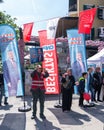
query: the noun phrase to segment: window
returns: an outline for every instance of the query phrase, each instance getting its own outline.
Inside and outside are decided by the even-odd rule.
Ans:
[[[97,11],[97,15],[99,19],[104,19],[104,6],[99,6]]]
[[[100,38],[104,38],[104,27],[99,27],[98,30],[98,37]]]
[[[85,40],[94,40],[95,33],[95,29],[93,28],[92,27],[91,32],[90,34],[86,34],[85,36]]]
[[[95,5],[83,5],[83,10],[85,10],[90,9],[95,7]]]

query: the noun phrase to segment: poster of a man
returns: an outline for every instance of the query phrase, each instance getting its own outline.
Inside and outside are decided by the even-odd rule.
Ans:
[[[9,96],[13,96],[17,95],[17,88],[20,81],[20,78],[18,69],[17,64],[14,58],[14,55],[12,50],[8,50],[7,53],[7,58],[8,56],[7,61],[6,59],[3,63],[4,77],[6,84],[8,88],[8,90]]]
[[[42,48],[38,48],[38,60],[39,62],[43,61],[43,53]]]
[[[78,80],[82,75],[82,73],[86,71],[86,69],[85,64],[83,59],[82,54],[81,52],[77,52],[76,55],[76,59],[72,64],[72,72],[75,77],[76,81],[78,81]]]
[[[43,55],[43,49],[41,48],[30,48],[30,60],[31,64],[37,63],[38,62],[42,62],[44,58]]]

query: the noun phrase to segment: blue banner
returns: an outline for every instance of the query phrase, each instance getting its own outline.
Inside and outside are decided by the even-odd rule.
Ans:
[[[30,48],[30,60],[31,64],[37,63],[38,62],[42,62],[44,60],[43,53],[43,48],[39,48],[41,47],[37,48]]]
[[[6,24],[1,24],[0,27],[0,46],[2,58],[3,69],[4,81],[5,91],[5,95],[6,97],[11,96],[23,96],[23,87],[22,78],[20,62],[19,57],[18,48],[17,44],[18,46],[16,39],[16,34],[13,28],[10,26]]]
[[[81,77],[83,72],[87,72],[87,67],[86,56],[85,45],[84,41],[85,43],[84,35],[82,34],[78,34],[78,30],[76,29],[69,29],[71,30],[67,30],[68,43],[69,47],[70,54],[71,64],[72,72],[74,76],[76,81],[78,81],[80,77]]]

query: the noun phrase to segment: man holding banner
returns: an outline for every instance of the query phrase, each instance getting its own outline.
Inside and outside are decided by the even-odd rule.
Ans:
[[[36,70],[34,70],[31,74],[32,79],[32,83],[31,90],[33,98],[33,114],[31,118],[31,119],[35,119],[36,118],[37,106],[37,102],[39,98],[40,106],[40,118],[45,119],[44,112],[44,108],[45,94],[44,77],[45,78],[47,78],[49,76],[48,72],[39,65],[37,65]]]

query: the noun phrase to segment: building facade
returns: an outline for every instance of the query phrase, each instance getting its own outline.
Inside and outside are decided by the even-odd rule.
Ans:
[[[104,41],[104,0],[89,0],[91,1],[87,0],[69,0],[69,17],[79,17],[79,15],[80,11],[87,10],[85,9],[97,8],[97,12],[94,20],[92,29],[91,34],[86,36],[86,40],[93,39],[91,40],[99,39]]]

